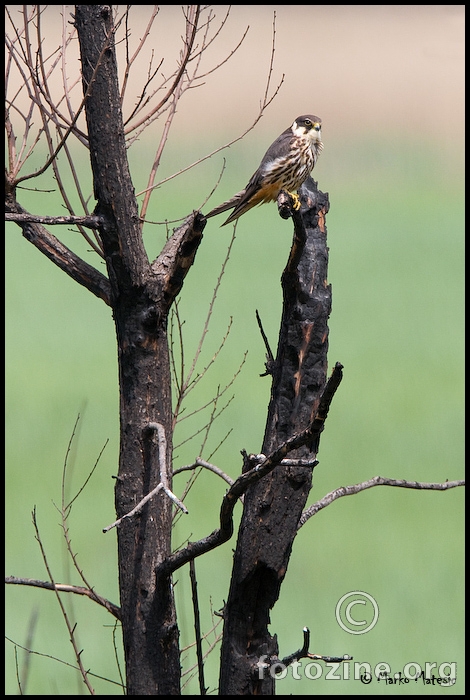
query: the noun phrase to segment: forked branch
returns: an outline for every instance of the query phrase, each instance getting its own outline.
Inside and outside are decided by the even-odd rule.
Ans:
[[[233,510],[238,499],[246,492],[249,487],[260,480],[278,466],[289,452],[315,440],[323,429],[330,405],[334,395],[342,379],[342,365],[337,363],[327,383],[320,399],[319,406],[310,425],[303,431],[286,441],[269,455],[253,455],[246,458],[247,463],[253,465],[250,469],[241,474],[229,489],[223,499],[220,512],[220,527],[214,531],[208,536],[196,542],[191,542],[184,548],[174,553],[157,567],[157,574],[167,576],[191,560],[211,550],[227,541],[233,535]]]

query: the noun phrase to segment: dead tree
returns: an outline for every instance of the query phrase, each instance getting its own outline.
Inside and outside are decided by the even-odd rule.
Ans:
[[[225,621],[221,660],[220,693],[230,695],[273,694],[275,681],[268,673],[260,675],[258,663],[261,656],[274,660],[279,652],[277,641],[268,631],[269,615],[278,597],[287,568],[299,521],[312,485],[312,475],[318,452],[320,433],[317,429],[289,453],[292,464],[277,467],[247,492],[235,555],[229,596],[225,609]],[[294,238],[289,260],[282,276],[283,310],[276,358],[268,358],[267,371],[272,377],[272,387],[262,452],[268,455],[313,424],[322,429],[329,402],[320,405],[327,379],[328,319],[331,308],[331,287],[327,281],[328,255],[325,218],[329,207],[327,195],[320,192],[311,178],[301,188],[303,206],[299,213],[294,213]],[[335,367],[334,388],[341,380],[341,365]],[[253,468],[247,458],[245,468]]]
[[[6,218],[17,223],[24,237],[61,269],[110,307],[116,328],[120,397],[120,450],[115,492],[118,538],[120,606],[112,605],[89,587],[67,587],[50,580],[41,587],[85,595],[106,608],[122,624],[128,695],[180,695],[180,647],[171,577],[180,567],[229,540],[233,533],[233,508],[244,495],[244,510],[235,553],[230,592],[225,606],[219,694],[248,695],[274,693],[273,667],[279,662],[277,638],[268,631],[270,611],[278,599],[298,528],[313,514],[304,511],[319,447],[319,441],[332,399],[341,380],[342,367],[338,362],[327,379],[328,318],[331,307],[331,289],[327,281],[326,213],[330,204],[310,178],[301,188],[301,211],[292,210],[289,195],[279,197],[280,214],[293,217],[294,235],[290,257],[282,277],[283,309],[276,358],[269,349],[265,373],[273,378],[265,434],[260,454],[244,454],[241,474],[230,486],[221,503],[219,527],[204,538],[171,552],[172,507],[185,508],[172,489],[172,442],[173,420],[170,355],[168,341],[168,315],[196,258],[206,224],[204,216],[196,210],[173,233],[155,260],[149,261],[142,239],[142,214],[138,208],[128,163],[115,48],[116,25],[110,6],[77,5],[74,19],[80,46],[83,94],[82,107],[68,118],[53,104],[39,77],[46,75],[39,50],[38,67],[27,40],[30,19],[25,18],[26,62],[30,71],[31,103],[44,105],[41,113],[51,155],[41,172],[55,166],[59,150],[66,147],[71,133],[89,147],[96,207],[83,217],[37,217],[27,214],[19,201],[18,186],[26,177],[16,173],[13,158],[6,184]],[[106,266],[106,275],[76,255],[45,228],[44,224],[74,223],[97,234],[82,233]],[[193,6],[187,10],[187,31],[181,64],[167,93],[168,99],[178,94],[200,27],[201,6]],[[283,660],[286,664],[309,654],[307,633],[303,648]],[[77,647],[76,656],[85,684],[92,690]],[[15,138],[7,113],[7,136],[13,153]],[[82,108],[86,114],[86,133],[77,124]],[[15,43],[19,36],[10,44],[11,60],[19,60]],[[55,146],[48,126],[54,122],[59,145]],[[414,488],[449,488],[457,483],[442,485],[419,485]],[[33,13],[39,35],[41,12]],[[10,578],[9,583],[41,583]],[[28,111],[24,120],[29,127],[31,117]]]

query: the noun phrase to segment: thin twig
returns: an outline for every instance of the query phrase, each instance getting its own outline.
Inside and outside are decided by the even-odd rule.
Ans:
[[[35,632],[39,614],[39,608],[37,606],[32,610],[28,625],[27,635],[25,645],[28,649],[32,647]],[[21,694],[25,694],[29,677],[30,665],[31,658],[30,654],[25,654],[21,677]]]
[[[79,667],[73,665],[57,657],[47,654],[40,652],[34,650],[21,645],[16,642],[12,639],[5,635],[5,639],[9,642],[13,644],[17,647],[29,653],[29,654],[33,654],[43,658],[51,659],[57,662],[75,670],[80,671]],[[90,671],[88,671],[88,675],[93,677],[99,680],[103,680],[118,686],[122,686],[122,684],[118,682],[105,677],[101,676]]]
[[[64,537],[66,548],[74,567],[84,584],[84,587],[79,587],[82,595],[86,595],[96,602],[105,607],[115,615],[116,606],[115,606],[96,594],[93,587],[86,577],[83,570],[78,564],[77,553],[73,551],[72,544],[69,532],[68,520],[73,504],[84,490],[90,480],[98,465],[108,441],[106,441],[98,456],[93,467],[84,482],[75,495],[67,503],[66,492],[66,488],[68,463],[69,457],[77,426],[80,419],[80,414],[78,414],[67,448],[62,474],[61,495],[61,508],[59,510],[61,518],[61,525]]]
[[[121,664],[120,655],[118,651],[118,645],[116,637],[116,633],[118,628],[118,621],[116,621],[113,627],[113,632],[112,636],[113,640],[113,645],[115,660],[119,675],[120,679],[120,683],[124,691],[125,689],[125,684],[123,674],[121,668]]]
[[[85,105],[94,83],[98,71],[101,65],[103,58],[107,51],[112,38],[117,28],[115,26],[112,33],[107,37],[99,56],[86,91],[75,115],[56,148],[52,150],[50,157],[46,161],[44,165],[36,171],[18,178],[15,182],[15,186],[22,182],[32,178],[37,177],[46,171],[56,160],[59,153],[73,129]],[[44,111],[40,108],[40,112],[44,121]],[[38,105],[41,103],[38,98]],[[52,140],[49,144],[52,145]]]
[[[52,590],[60,592],[71,593],[87,597],[100,605],[110,612],[117,620],[121,620],[121,608],[110,601],[99,595],[93,590],[86,587],[52,582],[35,579],[24,578],[12,576],[7,576],[4,583],[9,584],[31,586],[48,590]]]
[[[192,11],[194,8],[194,13],[187,21],[187,27],[186,38],[184,41],[184,51],[180,66],[172,83],[172,84],[163,98],[147,115],[125,132],[126,134],[147,122],[154,114],[159,112],[172,96],[184,74],[187,63],[190,57],[196,34],[198,20],[200,13],[200,6],[191,6]]]
[[[186,547],[172,554],[157,567],[157,573],[167,576],[191,560],[214,549],[229,540],[233,533],[233,512],[237,501],[247,490],[251,486],[273,471],[290,452],[304,445],[317,441],[322,430],[334,395],[342,379],[342,365],[337,362],[320,398],[318,408],[309,426],[301,432],[287,440],[279,446],[268,456],[261,455],[245,456],[249,467],[236,480],[226,493],[222,501],[219,520],[219,527],[206,537],[196,542],[189,542]]]
[[[271,83],[274,62],[275,46],[275,14],[274,12],[273,31],[273,41],[267,80],[263,99],[261,103],[259,111],[252,123],[242,134],[238,136],[187,166],[183,168],[153,185],[154,189],[195,167],[205,161],[211,158],[218,153],[230,147],[242,139],[255,128],[262,117],[266,108],[270,105],[277,95],[284,81],[284,73],[279,83],[270,98],[268,96]],[[147,190],[142,190],[137,196],[144,194]]]
[[[145,219],[151,196],[153,192],[153,185],[161,159],[163,151],[167,141],[172,123],[176,112],[178,102],[181,92],[181,87],[178,83],[175,88],[172,102],[170,106],[169,113],[164,126],[163,131],[152,166],[150,172],[148,182],[150,183],[148,188],[146,189],[139,216],[143,226],[143,221]]]
[[[198,457],[192,464],[183,466],[173,471],[174,476],[185,471],[191,471],[199,467],[205,468],[219,476],[231,486],[235,481],[221,469],[215,465],[208,462]]]
[[[150,30],[159,11],[159,6],[154,6],[149,20],[138,45],[131,58],[128,55],[128,32],[126,28],[126,65],[121,89],[121,102],[123,102],[126,89],[132,64],[134,63],[142,49],[148,37]],[[129,13],[129,5],[125,13],[126,19],[126,26],[127,28],[127,24]],[[137,109],[139,102],[138,104],[128,119],[131,119]],[[161,66],[161,62],[155,72],[156,73]]]
[[[299,520],[298,530],[312,517],[321,510],[343,496],[353,495],[360,492],[373,487],[382,485],[414,489],[431,490],[446,490],[465,485],[465,480],[447,481],[440,483],[431,483],[392,479],[379,476],[376,476],[369,480],[357,484],[339,488],[327,494],[321,499],[304,511]]]
[[[204,404],[192,411],[183,415],[181,409],[182,403],[188,394],[205,375],[214,363],[220,353],[226,342],[232,326],[233,320],[231,316],[229,322],[226,332],[221,341],[218,348],[206,366],[187,384],[184,378],[184,362],[182,362],[181,373],[182,376],[177,397],[176,406],[173,418],[173,425],[176,426],[176,424],[189,418],[208,407],[228,390],[233,383],[240,372],[246,359],[247,351],[245,351],[244,357],[238,369],[230,381],[221,392],[217,394]],[[182,324],[179,325],[180,335],[180,340],[182,343]],[[183,358],[183,348],[180,346],[180,357]]]
[[[181,386],[181,396],[179,397],[179,405],[188,391],[190,386],[195,384],[196,380],[193,377],[196,365],[202,349],[212,315],[219,288],[220,287],[235,239],[236,235],[236,224],[235,226],[227,250],[227,252],[220,271],[209,306],[201,336],[190,368],[186,377]],[[179,406],[178,404],[174,415],[178,415]]]
[[[82,651],[77,647],[75,636],[75,632],[76,624],[72,625],[69,620],[64,605],[58,592],[55,587],[55,583],[52,574],[39,532],[36,516],[36,509],[34,509],[32,513],[32,518],[33,524],[45,567],[50,579],[50,583],[53,584],[56,597],[69,633],[70,641],[72,645],[77,663],[82,679],[91,695],[96,694],[88,678],[88,674],[83,665],[81,658]]]
[[[201,637],[208,643],[208,647],[203,656],[204,660],[207,659],[215,647],[220,641],[223,633],[215,633],[222,623],[222,619],[219,615],[218,619],[214,619],[215,615],[213,609],[212,600],[210,600],[211,617],[212,621],[212,627]],[[184,670],[182,670],[182,677],[188,677],[182,687],[183,691],[187,685],[194,676],[194,671],[197,670],[197,661],[196,663]],[[181,649],[181,654],[183,654],[187,651],[195,646],[195,641],[194,643],[189,644]],[[213,641],[209,643],[208,638],[210,635],[214,635]]]
[[[210,401],[208,405],[214,405],[210,415],[206,423],[197,429],[190,435],[176,444],[175,443],[174,449],[178,449],[183,445],[189,442],[202,433],[206,433],[206,439],[215,420],[225,411],[235,398],[235,395],[232,395],[220,410],[216,411],[216,408],[218,401],[223,392],[215,394],[217,395]],[[198,452],[202,453],[206,440],[204,440]],[[198,413],[197,409],[194,413]]]

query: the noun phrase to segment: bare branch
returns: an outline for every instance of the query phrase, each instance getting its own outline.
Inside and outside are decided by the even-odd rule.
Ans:
[[[24,11],[24,27],[21,35],[9,17],[16,35],[16,40],[6,39],[9,61],[9,65],[13,62],[22,79],[20,84],[28,93],[29,113],[24,115],[14,103],[20,90],[7,103],[7,113],[6,117],[9,153],[8,187],[13,190],[20,181],[40,175],[43,169],[18,177],[18,174],[34,151],[42,136],[46,139],[49,159],[44,168],[52,165],[54,176],[66,208],[71,216],[74,212],[71,199],[56,157],[62,147],[71,173],[78,197],[85,213],[87,214],[87,200],[83,194],[73,157],[68,146],[68,135],[73,132],[79,141],[88,148],[88,137],[77,128],[76,120],[83,108],[84,100],[82,99],[78,112],[74,114],[70,91],[81,82],[79,72],[73,83],[69,86],[66,73],[66,52],[75,35],[75,29],[69,30],[62,12],[62,44],[48,57],[44,57],[41,16],[44,10],[36,10],[29,18]],[[8,126],[10,109],[14,109],[24,121],[23,140],[19,154],[15,151],[13,127]],[[59,65],[62,73],[63,94],[55,99],[50,88],[51,76]],[[32,126],[33,111],[37,109],[42,125],[32,143],[26,152],[28,140]],[[102,257],[101,242],[96,233],[91,239],[78,222],[80,232],[90,246]],[[33,34],[28,25],[36,19],[36,49],[32,46]],[[59,106],[64,100],[68,113],[61,113]]]
[[[180,65],[175,77],[170,87],[165,95],[155,107],[137,123],[132,125],[132,127],[127,129],[125,133],[127,134],[134,130],[143,124],[150,121],[152,116],[159,112],[168,101],[172,98],[177,87],[185,72],[187,64],[189,60],[194,43],[200,11],[200,6],[190,6],[191,10],[191,15],[187,20],[187,24],[186,38],[184,41],[184,50]]]
[[[104,56],[109,47],[113,35],[111,33],[105,41],[87,88],[80,105],[73,119],[64,134],[61,138],[57,147],[53,149],[50,156],[41,168],[34,172],[18,178],[15,182],[15,186],[24,181],[38,176],[45,172],[56,160],[59,153],[65,144],[77,121],[84,107],[95,81],[96,75],[102,62]],[[40,111],[45,125],[44,110],[42,108]],[[48,139],[51,149],[52,147],[52,141]],[[39,105],[40,103],[39,98],[36,98]]]
[[[56,589],[54,580],[49,565],[48,561],[40,536],[36,518],[36,512],[34,508],[32,515],[32,518],[37,540],[40,548],[46,570],[50,579],[50,583],[53,585],[53,589],[56,593],[56,597],[69,633],[69,637],[74,650],[75,656],[80,672],[83,681],[87,687],[91,695],[95,694],[95,692],[89,681],[88,676],[81,659],[81,650],[78,649],[75,636],[75,629],[76,625],[72,625],[68,618],[68,616],[61,598]]]
[[[262,117],[265,110],[277,95],[284,81],[284,74],[281,79],[270,98],[269,93],[271,82],[274,62],[275,46],[275,14],[274,12],[273,29],[273,41],[267,79],[264,96],[261,102],[259,111],[253,122],[242,134],[197,160],[173,174],[165,178],[151,187],[156,188],[209,159],[218,153],[228,148],[242,139],[253,130]],[[140,192],[137,196],[146,193],[148,188]]]
[[[205,460],[197,458],[193,464],[184,466],[175,470],[173,475],[186,471],[191,471],[193,472],[190,479],[186,483],[183,493],[182,498],[185,498],[193,486],[197,478],[200,473],[201,469],[197,472],[193,471],[201,467],[205,468],[219,476],[231,486],[235,482],[232,478],[224,472],[218,467]],[[240,500],[243,504],[244,496],[241,495]]]
[[[105,533],[114,528],[120,525],[124,519],[132,517],[142,510],[143,506],[152,498],[160,492],[163,488],[163,484],[161,481],[157,486],[142,499],[133,509],[117,520],[109,525],[103,528],[101,532]]]
[[[142,510],[143,506],[152,498],[162,491],[187,515],[188,511],[180,499],[170,490],[169,485],[168,467],[166,457],[166,437],[164,427],[159,423],[149,423],[145,430],[146,436],[151,438],[156,432],[158,436],[158,447],[160,474],[161,480],[157,486],[144,497],[139,502],[133,509],[114,522],[110,525],[103,528],[102,532],[105,533],[121,524],[123,520],[132,517]]]
[[[219,442],[209,455],[209,459],[211,459],[225,442],[233,431],[234,429],[235,428],[231,427],[220,440]]]
[[[200,80],[212,74],[231,59],[232,57],[241,46],[246,37],[250,27],[248,25],[241,38],[232,50],[227,55],[224,59],[204,73],[199,73],[194,75],[193,80]],[[200,56],[216,38],[221,31],[228,17],[230,11],[230,7],[225,17],[217,31],[211,39],[203,42],[203,48],[199,54],[195,54],[191,57],[191,61]]]
[[[111,286],[107,278],[95,268],[83,260],[55,237],[40,224],[17,222],[22,229],[23,235],[27,240],[37,247],[40,251],[73,279],[84,286],[107,304],[111,305]],[[7,211],[16,214],[28,214],[19,203],[11,199],[7,203]]]
[[[149,176],[149,187],[146,189],[144,198],[141,206],[140,219],[145,219],[146,214],[150,199],[153,192],[153,185],[157,170],[159,166],[162,154],[168,138],[169,133],[176,111],[177,106],[181,93],[181,85],[178,83],[175,87],[173,96],[169,111],[169,114],[165,123],[163,131],[154,161]]]
[[[49,590],[54,590],[60,592],[72,593],[88,597],[92,600],[108,610],[116,619],[120,620],[120,607],[99,595],[93,590],[85,587],[39,580],[35,579],[23,578],[12,576],[8,576],[4,578],[6,584],[32,586]]]
[[[406,488],[428,490],[446,490],[465,485],[465,480],[449,481],[441,483],[431,483],[392,479],[379,476],[377,476],[367,481],[345,487],[341,487],[327,494],[321,499],[304,511],[299,521],[298,530],[313,516],[318,512],[338,499],[344,496],[352,495],[373,487],[382,485]]]
[[[212,404],[216,403],[220,397],[224,395],[233,384],[239,375],[243,367],[247,357],[248,351],[245,351],[244,355],[237,370],[235,372],[230,380],[222,390],[218,387],[216,395],[214,396],[204,404],[190,412],[183,415],[180,409],[181,404],[180,400],[178,405],[179,414],[174,413],[174,423],[175,425],[194,416],[202,411]],[[186,395],[202,379],[211,366],[215,361],[224,346],[231,327],[231,320],[227,330],[227,331],[223,338],[219,347],[215,352],[211,359],[201,372],[197,374],[186,391]]]
[[[103,223],[102,217],[96,215],[82,216],[42,216],[25,213],[5,213],[5,221],[10,222],[14,222],[19,224],[24,223],[39,223],[45,225],[81,225],[93,229],[98,229]]]
[[[264,97],[260,107],[260,116],[266,107],[268,107],[275,98],[283,82],[284,78],[284,73],[281,80],[281,81],[271,97],[269,99],[269,89],[274,65],[275,47],[276,25],[276,13],[274,10],[273,15],[272,43],[270,63]]]
[[[304,626],[303,631],[304,640],[302,648],[293,654],[283,658],[281,663],[285,666],[289,665],[294,661],[307,656],[310,643],[310,632],[308,628]]]
[[[231,486],[235,481],[218,467],[198,457],[192,464],[183,466],[173,471],[174,476],[185,471],[191,471],[199,467],[205,468],[219,476]]]
[[[78,565],[77,555],[73,550],[67,521],[73,504],[84,490],[90,479],[97,467],[104,450],[107,444],[108,440],[105,443],[99,454],[91,471],[76,494],[67,503],[66,494],[66,482],[68,463],[72,445],[80,418],[80,414],[78,414],[67,448],[62,472],[61,495],[61,509],[58,508],[61,518],[61,525],[65,541],[66,548],[75,569],[85,585],[83,589],[83,595],[87,595],[92,599],[108,608],[108,602],[95,594],[94,589],[85,576],[83,569]]]
[[[126,64],[121,92],[121,101],[123,101],[129,78],[129,76],[132,65],[140,53],[147,39],[155,19],[159,11],[159,6],[154,6],[149,20],[147,26],[144,31],[141,39],[132,57],[128,57],[128,32],[127,25],[129,9],[126,12]],[[127,120],[128,121],[133,117],[135,110],[134,111]],[[162,62],[161,62],[155,72],[160,68]]]
[[[217,279],[213,294],[209,306],[201,336],[190,368],[186,377],[181,383],[180,389],[180,393],[174,413],[176,418],[179,413],[181,403],[191,386],[195,384],[198,378],[193,378],[195,368],[201,352],[208,329],[218,291],[230,256],[231,250],[235,240],[236,234],[236,225],[235,225],[225,258],[222,264],[221,270]]]
[[[129,512],[108,526],[107,526],[102,529],[102,533],[106,533],[110,530],[120,525],[124,519],[130,518],[139,513],[147,502],[161,491],[163,490],[170,499],[187,515],[189,512],[181,501],[169,488],[164,486],[162,482],[161,482],[149,493]]]
[[[155,77],[158,71],[161,67],[163,63],[163,58],[157,67],[152,71],[151,65],[153,61],[151,61],[148,71],[148,75],[147,80],[144,84],[141,93],[133,110],[129,116],[124,123],[125,127],[132,119],[143,107],[152,98],[148,97],[144,102],[146,95],[147,88]],[[152,120],[146,124],[144,128],[139,131],[133,138],[128,141],[129,145],[133,143],[135,140],[142,132],[153,120]]]
[[[202,406],[181,419],[189,418],[211,405],[212,405],[211,414],[205,425],[203,425],[197,429],[194,433],[174,445],[174,449],[177,449],[205,431],[206,433],[206,437],[201,446],[203,448],[207,439],[207,435],[213,423],[226,409],[234,399],[234,394],[229,398],[222,408],[217,411],[218,400],[228,388],[228,386],[221,391],[219,386],[216,394],[206,405]],[[202,453],[203,449],[200,449],[199,452]]]
[[[213,402],[212,410],[208,420],[207,424],[204,429],[204,435],[199,451],[200,455],[204,453],[206,444],[208,440],[211,429],[216,419],[228,406],[233,400],[234,396],[232,396],[222,408],[220,411],[217,411],[218,401],[221,395],[220,386],[217,389],[216,399]]]
[[[221,616],[217,616],[217,613],[214,612],[211,599],[210,603],[211,609],[212,627],[201,637],[207,642],[208,647],[204,655],[204,660],[208,657],[220,640],[222,635],[216,633],[218,627],[220,627],[222,620]],[[194,676],[194,672],[197,668],[197,663],[181,672],[183,677],[187,676],[188,678],[182,687],[182,691]],[[188,650],[196,646],[196,641],[182,648],[181,652],[183,654]],[[214,635],[213,641],[209,642],[208,638],[210,635]]]
[[[192,264],[198,248],[202,239],[202,234],[206,222],[203,216],[197,211],[188,216],[180,227],[176,229],[165,245],[161,252],[151,265],[152,272],[161,280],[163,293],[166,299],[168,309],[181,289],[184,279]]]
[[[171,358],[177,386],[177,407],[174,413],[174,425],[199,413],[212,404],[213,408],[210,416],[206,423],[191,435],[174,446],[174,450],[193,439],[202,432],[206,433],[198,454],[203,454],[206,443],[215,421],[233,400],[234,396],[229,399],[221,409],[217,411],[218,400],[225,394],[241,372],[247,356],[246,352],[237,370],[231,379],[222,390],[218,387],[216,395],[203,405],[190,412],[183,415],[181,410],[182,402],[185,397],[203,377],[218,356],[225,344],[231,327],[231,318],[227,331],[213,357],[203,370],[194,377],[183,395],[182,388],[184,381],[184,362],[182,334],[182,325],[179,319],[178,312],[176,309],[175,314],[178,319],[179,338],[180,340],[181,382],[176,375],[176,362],[173,349],[171,351]],[[185,498],[197,479],[199,472],[192,475],[185,487],[182,498]],[[231,428],[220,441],[209,456],[209,460],[227,439],[233,429]],[[212,299],[216,293],[215,289]]]
[[[276,448],[270,455],[245,455],[245,470],[235,481],[225,495],[222,501],[220,513],[220,527],[204,538],[196,542],[189,542],[187,546],[171,555],[157,567],[157,574],[167,576],[191,560],[225,543],[233,535],[233,512],[236,502],[247,490],[250,486],[259,481],[279,465],[288,453],[304,445],[317,441],[322,430],[334,395],[342,379],[342,366],[337,362],[320,398],[318,408],[310,424],[305,430],[289,439]]]
[[[71,119],[73,119],[74,115],[70,94],[71,90],[68,84],[66,66],[66,54],[65,50],[62,50],[61,55],[61,68],[63,89],[65,102]],[[62,46],[66,47],[72,36],[68,31],[68,24],[66,20],[65,12],[62,12]],[[72,87],[79,84],[80,74],[77,78]]]
[[[19,644],[10,638],[6,636],[5,639],[19,648],[23,650],[29,654],[33,654],[43,658],[48,658],[53,660],[72,669],[79,671],[80,670],[78,667],[52,655],[39,652],[32,649]],[[117,682],[94,673],[88,670],[88,675],[97,679],[106,681],[112,684],[119,686],[123,688],[125,684]]]
[[[169,133],[176,111],[177,106],[183,90],[183,81],[187,65],[190,59],[194,44],[200,13],[200,6],[190,6],[189,10],[190,14],[186,20],[186,37],[184,41],[184,49],[182,53],[180,66],[172,85],[162,101],[143,119],[146,123],[154,114],[158,113],[161,109],[171,97],[171,104],[169,112],[157,150],[155,158],[150,173],[147,187],[141,209],[141,219],[145,218],[151,195],[153,191],[153,185],[162,154],[168,138]]]
[[[26,690],[28,682],[31,666],[31,655],[26,653],[25,655],[21,672],[21,678],[17,668],[18,687],[21,695],[26,694]],[[31,648],[32,646],[38,619],[39,613],[39,607],[35,606],[31,612],[30,618],[29,618],[27,634],[25,642],[26,647]]]
[[[197,589],[197,583],[195,565],[194,559],[190,563],[190,576],[193,606],[195,635],[196,647],[198,670],[200,694],[203,695],[207,694],[207,690],[205,686],[204,675],[204,668],[202,646],[201,630],[199,604]]]
[[[174,470],[173,475],[174,476],[185,471],[191,471],[199,467],[205,468],[219,476],[231,486],[234,484],[235,480],[224,472],[222,469],[211,463],[198,457],[192,464],[186,465],[178,468]],[[317,461],[288,459],[281,460],[280,466],[299,466],[313,468],[317,465]]]
[[[260,332],[264,342],[266,350],[266,364],[265,362],[266,371],[260,375],[261,377],[266,376],[272,373],[275,361],[274,356],[271,350],[268,339],[265,333],[258,310],[255,310],[256,318]]]
[[[317,660],[321,660],[327,663],[340,663],[352,660],[354,658],[346,654],[342,656],[328,656],[310,653],[308,650],[310,642],[310,632],[308,628],[304,626],[303,631],[304,640],[303,647],[297,651],[285,657],[281,661],[277,656],[263,657],[267,660],[263,662],[259,661],[253,665],[252,672],[254,677],[259,678],[265,674],[268,670],[273,669],[275,673],[281,673],[288,666],[297,660],[304,658],[308,658]]]
[[[186,394],[197,385],[215,362],[226,343],[232,327],[233,322],[233,318],[230,317],[226,332],[222,338],[218,348],[217,348],[209,362],[204,367],[194,378],[189,379],[190,375],[188,375],[189,382],[186,386]],[[217,289],[214,289],[214,293],[210,303],[210,305],[203,334],[200,341],[201,344],[198,349],[202,348],[202,344],[207,331],[210,315],[212,312],[212,307],[216,297]],[[244,356],[237,371],[235,373],[230,381],[218,396],[220,396],[231,386],[243,367],[248,351],[245,351]],[[183,420],[192,414],[188,414],[182,418]]]

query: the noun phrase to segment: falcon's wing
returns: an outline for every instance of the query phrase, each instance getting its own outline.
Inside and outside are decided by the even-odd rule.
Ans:
[[[272,170],[273,163],[279,158],[281,154],[289,152],[289,142],[292,136],[292,131],[288,127],[271,145],[265,154],[257,170],[250,179],[245,189],[235,195],[230,199],[211,210],[205,217],[208,218],[233,208],[233,211],[223,225],[230,223],[250,209],[263,201],[268,201],[275,198],[277,194],[276,188],[269,176]],[[270,181],[265,192],[264,187],[267,177]]]

